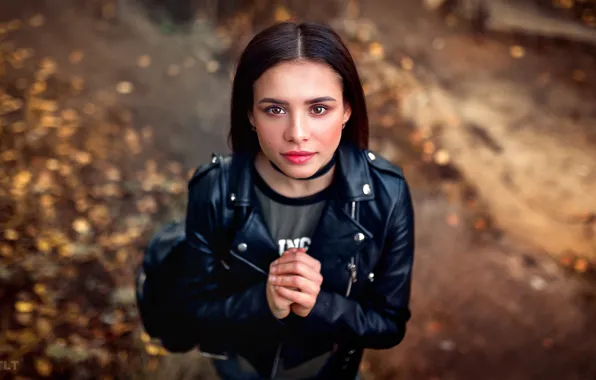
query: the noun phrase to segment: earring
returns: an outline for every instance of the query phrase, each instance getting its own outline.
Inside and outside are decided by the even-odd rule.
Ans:
[[[251,129],[252,129],[253,132],[254,130],[256,133],[256,127],[254,126],[253,125]]]

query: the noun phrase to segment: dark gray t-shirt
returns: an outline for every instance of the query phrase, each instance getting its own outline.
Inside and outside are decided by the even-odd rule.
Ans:
[[[312,236],[316,228],[331,191],[330,187],[316,194],[301,198],[288,198],[276,192],[268,186],[255,170],[254,173],[255,193],[259,201],[261,213],[273,238],[278,244],[278,251],[280,255],[290,248],[304,248],[308,251]],[[282,359],[275,379],[295,380],[313,377],[319,372],[332,353],[327,353],[291,369],[284,369]],[[254,372],[249,363],[240,357],[241,366],[245,371]]]

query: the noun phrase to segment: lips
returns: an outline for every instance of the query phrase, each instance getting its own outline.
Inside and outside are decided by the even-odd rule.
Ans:
[[[307,162],[313,157],[315,153],[306,151],[292,151],[282,154],[283,157],[290,162],[294,164],[303,164]]]

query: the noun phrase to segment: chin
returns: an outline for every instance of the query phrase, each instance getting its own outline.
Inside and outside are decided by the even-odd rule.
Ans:
[[[315,174],[316,170],[309,169],[305,168],[299,168],[301,169],[290,167],[285,167],[283,169],[285,173],[294,178],[300,179],[307,178]]]

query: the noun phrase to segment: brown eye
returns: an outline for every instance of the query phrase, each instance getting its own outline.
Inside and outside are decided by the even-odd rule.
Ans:
[[[269,107],[265,110],[266,112],[271,114],[278,115],[285,113],[285,111],[280,107],[274,106],[270,106],[272,107]]]
[[[318,106],[314,106],[312,109],[312,112],[317,115],[321,115],[325,113],[327,111],[327,107],[319,105]]]

